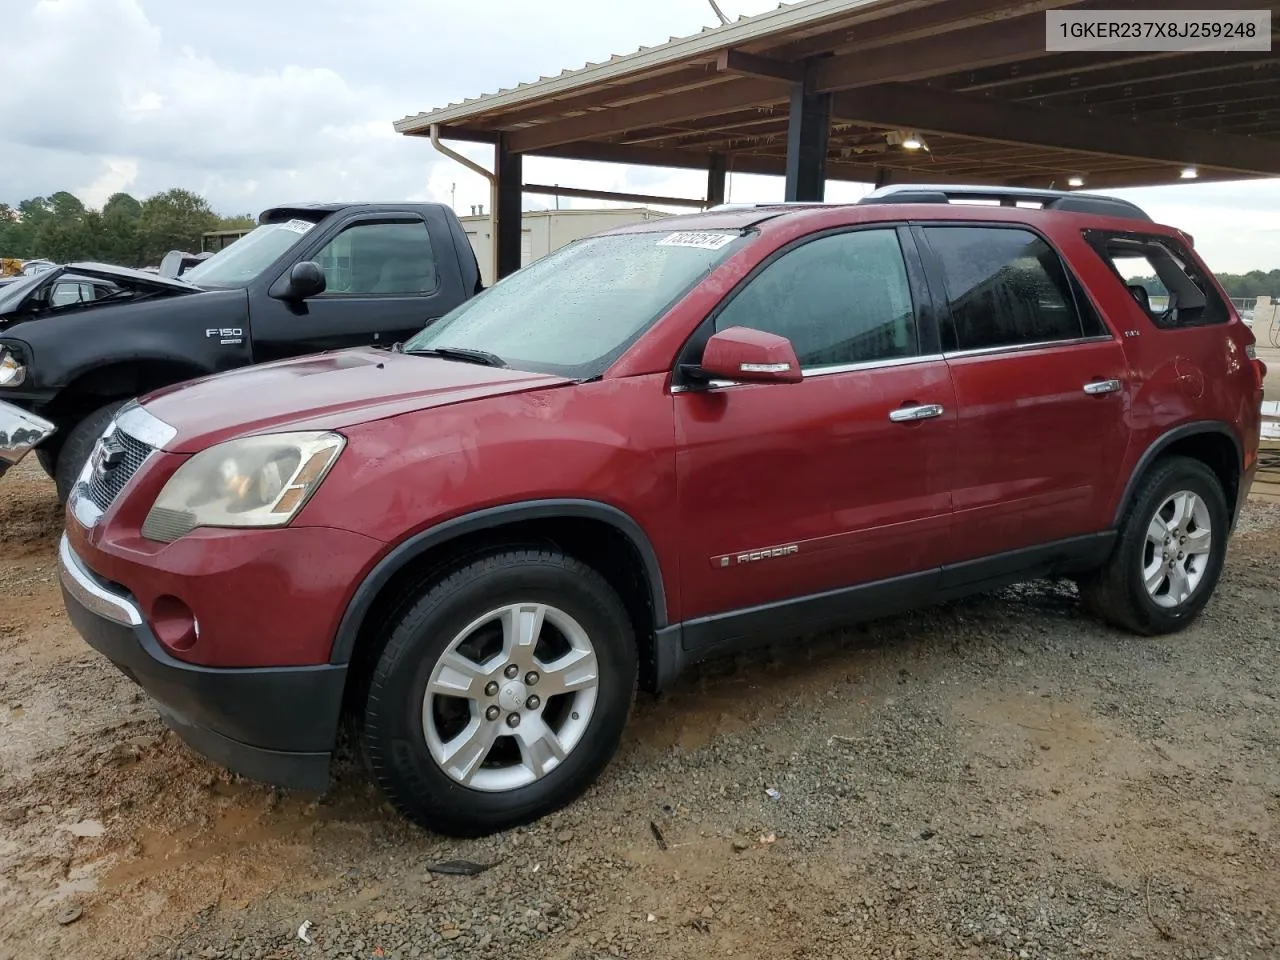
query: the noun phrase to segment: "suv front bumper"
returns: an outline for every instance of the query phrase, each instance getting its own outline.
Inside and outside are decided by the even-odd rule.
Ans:
[[[53,423],[28,412],[8,402],[0,401],[0,475],[23,459],[29,452],[55,432],[56,427]]]
[[[322,790],[328,785],[330,761],[336,739],[347,667],[328,664],[295,667],[215,668],[186,663],[169,655],[151,632],[138,606],[125,590],[96,576],[77,556],[65,534],[60,543],[59,567],[62,590],[69,617],[83,638],[152,696],[165,723],[195,750],[231,770],[258,781],[301,790]]]

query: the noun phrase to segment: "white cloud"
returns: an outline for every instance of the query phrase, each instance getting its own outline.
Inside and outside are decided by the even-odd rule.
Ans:
[[[647,0],[643,3],[601,3],[596,0],[470,0],[460,5],[428,0],[221,0],[217,3],[164,0],[4,0],[6,49],[0,60],[0,88],[15,93],[0,99],[0,201],[8,202],[70,188],[93,206],[120,188],[142,197],[176,185],[199,191],[223,213],[256,212],[272,204],[311,199],[455,199],[459,209],[491,202],[485,179],[434,152],[424,139],[399,137],[390,126],[396,118],[470,97],[694,32],[716,21],[706,0]],[[1199,184],[1124,192],[1162,219],[1192,232],[1205,259],[1218,271],[1280,266],[1280,232],[1264,215],[1280,206],[1280,181],[1242,184]],[[706,187],[701,173],[531,158],[524,164],[527,181],[634,193],[698,197]],[[738,175],[731,178],[731,198],[738,201],[779,199],[780,179]],[[730,17],[773,9],[776,0],[719,0]],[[828,199],[856,200],[867,185],[831,183]],[[487,147],[454,145],[487,167],[493,160]],[[553,206],[555,198],[529,195],[530,206]],[[565,200],[561,206],[597,206],[596,201]]]
[[[103,160],[103,172],[88,185],[73,190],[72,192],[91,208],[100,209],[113,194],[127,191],[137,179],[139,167],[137,161],[129,158],[107,157]]]

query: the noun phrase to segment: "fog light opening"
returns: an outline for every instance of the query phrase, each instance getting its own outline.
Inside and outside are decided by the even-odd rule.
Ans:
[[[152,606],[151,627],[158,641],[167,649],[177,652],[186,652],[194,647],[199,637],[199,625],[192,611],[183,601],[171,595],[165,595],[158,598]]]

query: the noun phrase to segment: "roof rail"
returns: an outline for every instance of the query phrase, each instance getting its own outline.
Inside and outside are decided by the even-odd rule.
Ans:
[[[997,201],[1004,206],[1016,206],[1020,203],[1040,203],[1042,209],[1117,217],[1151,222],[1152,218],[1137,205],[1121,199],[1083,192],[1012,187],[968,185],[899,184],[879,188],[860,200],[860,204],[914,203],[918,204],[951,203],[952,199]]]
[[[822,201],[749,201],[743,202],[725,203],[707,208],[704,212],[730,212],[744,210],[781,207],[786,208],[797,208],[848,205],[836,202]]]

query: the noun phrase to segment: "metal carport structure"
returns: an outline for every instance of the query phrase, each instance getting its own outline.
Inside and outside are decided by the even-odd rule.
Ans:
[[[968,182],[1005,185],[1110,188],[1172,183],[1193,172],[1201,180],[1280,176],[1280,60],[1274,52],[1045,52],[1047,10],[1204,10],[1205,0],[808,0],[611,59],[400,120],[394,128],[404,135],[454,140],[492,144],[496,153],[493,175],[465,160],[494,184],[497,277],[519,268],[522,195],[525,191],[624,199],[669,200],[564,190],[523,182],[524,155],[706,170],[706,204],[723,201],[726,172],[783,175],[788,200],[822,200],[827,179],[869,182]],[[1231,7],[1277,12],[1280,4],[1244,0]],[[928,149],[903,144],[924,139]]]

